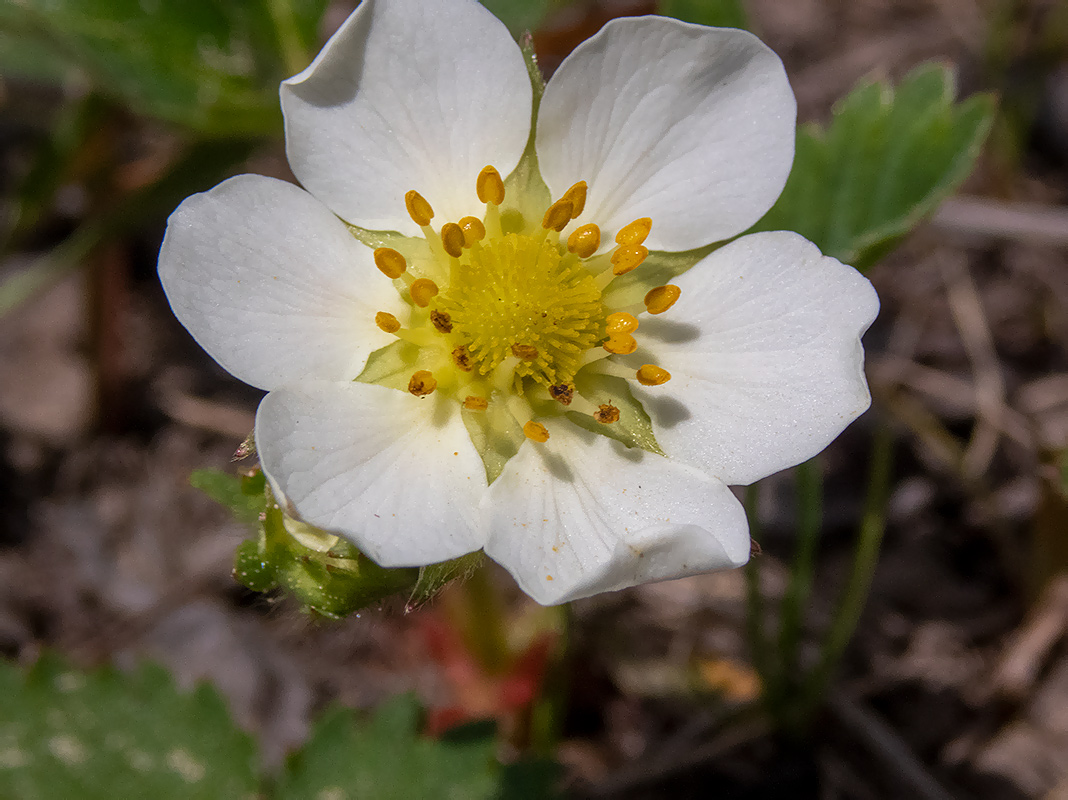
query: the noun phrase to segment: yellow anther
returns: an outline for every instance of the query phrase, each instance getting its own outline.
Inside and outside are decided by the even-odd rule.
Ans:
[[[466,347],[461,344],[451,352],[451,358],[456,367],[465,372],[471,371],[473,367],[470,355]]]
[[[574,395],[574,387],[569,384],[557,384],[549,386],[548,391],[551,397],[566,407],[572,403]]]
[[[418,192],[414,190],[411,190],[406,193],[405,198],[406,209],[414,222],[422,228],[429,225],[434,216],[434,212],[428,201]]]
[[[649,314],[659,314],[664,312],[671,308],[681,295],[681,289],[677,286],[669,284],[652,289],[645,296],[644,303]]]
[[[637,348],[637,342],[635,338],[628,333],[623,332],[610,334],[608,340],[601,346],[607,351],[614,354],[627,355],[634,352]]]
[[[547,210],[543,218],[542,227],[548,230],[562,231],[572,219],[572,212],[573,206],[571,200],[564,197],[552,204]]]
[[[538,349],[531,345],[516,343],[511,346],[511,352],[518,358],[525,361],[533,361],[537,359],[539,355]]]
[[[441,238],[443,247],[447,254],[455,258],[461,257],[465,243],[464,232],[458,224],[450,222],[443,225],[441,229]]]
[[[598,422],[604,424],[610,424],[616,422],[620,419],[620,410],[616,407],[610,404],[601,404],[593,415]]]
[[[432,393],[437,387],[437,381],[429,370],[419,370],[414,373],[411,378],[408,385],[408,391],[412,394],[418,397],[423,397]]]
[[[374,261],[378,269],[389,278],[394,279],[398,278],[405,273],[407,266],[406,261],[402,254],[391,248],[386,248],[382,247],[375,250],[373,255]]]
[[[390,334],[395,333],[400,330],[401,324],[395,316],[387,312],[378,312],[375,317],[375,324],[383,331]]]
[[[476,179],[476,187],[477,195],[480,201],[488,204],[499,205],[504,201],[505,189],[503,181],[498,171],[492,166],[485,166]]]
[[[646,217],[635,220],[621,228],[615,238],[616,243],[622,245],[639,245],[643,244],[651,230],[652,222],[651,218]]]
[[[465,398],[462,405],[466,409],[476,411],[483,411],[487,409],[489,404],[486,398],[479,396],[470,395]]]
[[[435,309],[431,311],[430,316],[431,322],[435,329],[444,334],[451,333],[453,329],[453,325],[449,314]]]
[[[649,251],[642,245],[619,245],[611,256],[612,269],[613,273],[618,276],[626,274],[640,265],[648,255]]]
[[[439,289],[435,282],[426,278],[421,278],[414,281],[409,288],[410,294],[413,301],[417,306],[425,308],[429,303],[431,299],[439,293]]]
[[[538,443],[545,443],[549,438],[549,433],[545,426],[535,421],[531,420],[524,424],[523,431],[526,437],[531,440]]]
[[[669,372],[660,367],[650,364],[645,364],[636,373],[636,378],[642,385],[649,386],[657,386],[669,381],[671,377]]]
[[[607,331],[609,334],[620,333],[631,333],[639,328],[639,320],[631,314],[624,312],[615,312],[608,315],[606,320],[607,326]]]
[[[579,181],[567,190],[563,195],[562,199],[571,201],[572,206],[571,215],[571,219],[574,219],[581,215],[584,209],[587,197],[587,191],[588,187],[586,181]]]
[[[470,247],[477,242],[481,241],[486,236],[486,230],[482,221],[475,217],[469,216],[460,219],[459,226],[463,232],[464,242],[466,247]]]
[[[600,245],[600,230],[597,225],[591,223],[578,228],[569,235],[567,244],[568,250],[582,258],[588,258],[596,252]]]

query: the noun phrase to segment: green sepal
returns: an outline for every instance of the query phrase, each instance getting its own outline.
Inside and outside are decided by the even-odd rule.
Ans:
[[[814,242],[824,253],[863,270],[871,266],[901,238],[932,212],[970,173],[991,126],[996,104],[990,95],[977,95],[957,104],[955,72],[946,65],[928,63],[910,72],[896,89],[881,81],[864,81],[836,105],[829,126],[807,125],[798,130],[793,170],[777,203],[751,231],[794,230]]]
[[[406,260],[411,277],[428,277],[435,279],[441,277],[426,270],[426,266],[435,264],[427,239],[420,237],[410,237],[398,232],[366,229],[344,222],[351,235],[372,250],[380,248],[391,248],[400,253]],[[376,273],[377,279],[389,280],[383,276]],[[472,183],[476,178],[472,177]]]
[[[620,377],[580,373],[576,380],[576,392],[596,405],[609,404],[619,408],[621,418],[614,423],[602,424],[586,414],[575,412],[567,412],[568,418],[580,427],[616,440],[631,448],[636,447],[663,456],[664,452],[656,440],[651,420],[642,405],[632,394],[627,381]]]
[[[232,576],[240,583],[251,591],[262,593],[268,592],[278,587],[278,582],[273,562],[267,557],[265,538],[262,532],[259,537],[248,539],[241,543],[235,552],[235,559]]]
[[[495,481],[502,471],[508,460],[517,454],[525,438],[521,425],[508,410],[505,403],[495,394],[490,400],[488,408],[482,412],[462,408],[461,416],[473,445],[483,462],[488,483]]]
[[[347,542],[341,539],[325,553],[301,544],[287,531],[283,511],[273,503],[265,512],[263,536],[257,543],[259,556],[263,563],[263,576],[271,569],[276,583],[294,595],[309,609],[329,618],[339,619],[411,587],[417,583],[418,569],[389,569],[380,567]]]
[[[198,470],[191,475],[190,482],[233,512],[240,521],[258,526],[258,534],[240,544],[235,553],[233,578],[250,590],[260,592],[283,588],[298,598],[308,609],[327,617],[340,618],[417,585],[420,573],[417,569],[388,569],[380,567],[345,540],[295,519],[287,519],[282,509],[274,503],[262,471],[258,469],[238,477],[215,470]]]
[[[212,499],[230,510],[239,521],[252,525],[257,525],[266,506],[265,485],[265,477],[259,469],[239,476],[212,469],[200,469],[192,472],[189,479],[190,484],[206,494]]]
[[[626,275],[614,279],[605,291],[604,302],[608,308],[622,308],[641,303],[649,290],[667,284],[673,279],[684,273],[723,244],[717,243],[692,250],[680,252],[652,251],[641,265]]]
[[[534,229],[539,226],[545,210],[551,203],[550,193],[540,173],[535,146],[535,124],[541,99],[545,88],[545,82],[537,62],[532,40],[525,36],[520,45],[531,82],[533,97],[530,134],[524,151],[515,169],[505,180],[505,199],[501,209],[501,224],[505,233]]]
[[[406,392],[410,380],[414,372],[421,369],[428,369],[436,364],[437,353],[431,348],[421,348],[409,342],[398,340],[371,353],[363,370],[355,380],[366,383],[377,384]]]
[[[466,581],[483,562],[485,557],[482,551],[476,551],[455,559],[421,567],[417,581],[407,603],[407,610],[413,610],[434,597],[452,581]]]

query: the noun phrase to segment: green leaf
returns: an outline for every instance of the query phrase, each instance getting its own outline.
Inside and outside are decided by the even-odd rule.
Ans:
[[[513,35],[517,36],[525,32],[536,30],[544,19],[550,9],[550,0],[482,0],[483,5],[502,21]]]
[[[87,143],[94,135],[98,137],[109,128],[116,109],[97,95],[91,93],[68,100],[48,126],[47,134],[38,145],[29,166],[15,190],[8,229],[5,233],[5,247],[18,246],[28,233],[33,230],[53,204],[55,195],[62,185],[71,181],[73,173],[85,159],[84,150]]]
[[[414,698],[405,695],[382,706],[371,720],[357,720],[350,711],[337,709],[324,715],[316,724],[309,742],[288,761],[275,795],[280,800],[327,798],[331,800],[411,800],[415,798],[436,798],[462,800],[494,800],[497,796],[500,768],[494,757],[495,740],[492,735],[437,741],[421,737],[417,731],[419,708]]]
[[[203,686],[191,693],[178,693],[166,671],[148,665],[126,675],[109,668],[86,673],[72,671],[52,657],[43,657],[26,675],[12,665],[0,662],[0,780],[0,797],[24,800],[143,798],[185,800],[253,797],[257,792],[255,744],[235,726],[215,692]]]
[[[200,469],[193,472],[189,479],[191,485],[202,491],[218,503],[229,509],[239,521],[257,526],[266,507],[266,497],[264,493],[265,480],[261,471],[256,476],[238,476],[212,469]]]
[[[824,253],[866,270],[955,190],[970,173],[990,128],[995,108],[991,96],[978,95],[956,104],[955,74],[947,65],[925,64],[908,74],[896,90],[882,82],[863,82],[837,105],[827,129],[810,124],[799,129],[793,170],[778,202],[752,230],[795,230],[818,245]]]
[[[576,424],[588,430],[617,440],[629,447],[636,447],[660,455],[665,455],[656,440],[650,418],[639,401],[632,394],[627,381],[621,377],[580,373],[576,380],[576,392],[596,405],[607,404],[615,406],[620,412],[620,419],[614,423],[602,424],[586,414],[568,411],[567,417]]]
[[[558,782],[563,771],[560,765],[547,759],[517,762],[506,765],[502,771],[501,787],[496,800],[553,800],[564,797],[555,790],[555,786]]]
[[[0,26],[0,71],[12,76],[19,76],[47,84],[62,84],[77,75],[77,68],[66,59],[63,54],[42,46],[37,42],[4,30]]]
[[[662,0],[659,4],[659,13],[664,16],[671,17],[682,21],[715,27],[725,27],[745,29],[749,28],[748,18],[742,0]]]
[[[16,39],[24,44],[10,61],[0,54],[0,70],[24,69],[42,76],[40,66],[27,60],[25,53],[36,50],[61,63],[75,66],[87,76],[95,88],[138,113],[159,118],[212,135],[281,133],[277,95],[278,81],[307,62],[311,54],[299,52],[315,41],[317,24],[325,7],[325,0],[263,0],[246,3],[220,3],[215,0],[22,0],[0,5],[0,36]]]
[[[419,576],[408,602],[407,607],[409,611],[433,598],[449,583],[455,580],[466,581],[482,563],[485,557],[481,550],[457,558],[436,564],[424,566],[419,569]]]

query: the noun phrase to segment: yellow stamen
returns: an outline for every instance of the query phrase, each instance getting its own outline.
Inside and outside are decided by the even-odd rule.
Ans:
[[[503,181],[498,171],[492,166],[485,166],[476,179],[476,190],[480,202],[495,205],[499,205],[504,201],[505,189]]]
[[[407,266],[406,261],[402,254],[391,248],[382,247],[375,250],[373,256],[375,264],[380,271],[388,277],[392,279],[398,278],[405,273]]]
[[[465,246],[469,248],[484,238],[486,234],[486,230],[482,221],[475,217],[468,216],[460,219],[459,226],[463,232],[464,242]]]
[[[564,194],[562,200],[568,200],[572,203],[571,219],[577,218],[583,211],[586,203],[588,187],[586,181],[579,181],[568,189]]]
[[[429,225],[434,216],[434,212],[431,206],[425,198],[418,192],[414,190],[406,192],[405,199],[406,208],[410,216],[417,225],[424,227]]]
[[[417,306],[425,308],[429,303],[432,298],[436,296],[439,292],[437,284],[432,280],[425,278],[421,278],[414,281],[409,288],[412,300]]]
[[[531,420],[523,425],[523,431],[526,437],[531,440],[538,443],[545,443],[549,438],[549,433],[545,426],[537,422]]]
[[[464,232],[458,224],[450,222],[443,225],[441,229],[441,238],[443,247],[446,253],[454,258],[458,258],[462,255],[465,242]]]
[[[614,354],[627,355],[634,352],[637,348],[637,342],[635,338],[628,333],[612,333],[602,347],[609,352]]]
[[[615,312],[608,315],[606,320],[607,326],[607,331],[610,335],[617,333],[631,333],[639,327],[639,322],[637,318],[630,314],[625,312]]]
[[[617,276],[623,275],[631,271],[643,263],[649,252],[643,245],[619,245],[611,256],[612,270],[613,274]]]
[[[435,329],[444,334],[452,333],[453,325],[449,314],[435,309],[430,312],[430,319]]]
[[[620,410],[616,407],[610,404],[601,404],[593,415],[598,422],[604,424],[610,424],[616,422],[620,419]]]
[[[681,295],[681,289],[674,285],[669,284],[652,289],[645,296],[644,303],[649,314],[659,314],[664,312],[671,308]]]
[[[650,364],[645,364],[636,373],[636,378],[642,385],[649,386],[657,386],[669,381],[671,377],[669,372],[660,367]]]
[[[539,355],[538,349],[533,346],[525,344],[516,343],[511,346],[511,352],[518,358],[525,361],[533,361],[537,359]]]
[[[569,251],[584,259],[592,256],[600,246],[600,230],[597,225],[591,223],[578,228],[569,235],[567,245]]]
[[[419,370],[414,373],[411,378],[408,385],[408,391],[412,394],[418,397],[424,397],[432,393],[437,387],[437,381],[429,370]]]
[[[547,210],[543,218],[542,227],[548,230],[562,231],[572,219],[572,211],[573,207],[572,202],[568,198],[564,197],[552,204]]]
[[[392,334],[400,330],[401,324],[395,316],[387,312],[378,312],[375,317],[375,324],[383,331]]]
[[[569,384],[558,384],[549,386],[548,391],[551,397],[565,406],[570,405],[574,398],[574,387]]]
[[[483,411],[487,409],[489,404],[487,399],[479,396],[468,395],[463,402],[463,407],[469,410],[478,411]]]
[[[617,244],[634,246],[643,244],[651,229],[652,222],[651,218],[646,217],[635,220],[622,228],[616,235],[615,240]]]

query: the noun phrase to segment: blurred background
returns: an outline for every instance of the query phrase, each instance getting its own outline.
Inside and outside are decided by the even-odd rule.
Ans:
[[[1068,4],[1060,0],[746,0],[749,25],[782,57],[799,101],[799,120],[827,123],[834,103],[865,75],[898,80],[919,63],[936,58],[957,70],[961,98],[985,90],[999,94],[998,115],[978,166],[962,190],[869,274],[882,299],[882,313],[865,340],[875,408],[843,434],[824,455],[823,526],[805,632],[824,631],[850,566],[875,418],[893,432],[887,528],[868,603],[814,726],[792,738],[746,710],[762,692],[746,643],[746,583],[741,571],[647,586],[576,603],[568,628],[568,659],[554,670],[562,785],[576,798],[1068,798],[1068,122]],[[186,687],[204,678],[220,689],[239,725],[256,733],[269,764],[303,741],[312,717],[329,701],[367,709],[400,692],[415,690],[429,710],[430,727],[488,715],[507,721],[548,675],[535,631],[557,628],[499,575],[519,658],[505,677],[470,660],[448,621],[458,602],[447,597],[407,614],[402,600],[337,621],[314,618],[285,596],[250,593],[231,577],[235,548],[250,532],[188,482],[194,468],[233,470],[230,457],[251,429],[259,393],[235,381],[205,355],[170,314],[154,268],[167,216],[185,196],[242,171],[291,179],[284,157],[276,84],[302,68],[356,3],[297,0],[267,29],[262,20],[281,4],[187,2],[109,0],[0,3],[0,657],[26,665],[50,649],[81,665],[160,662]],[[535,48],[546,73],[610,17],[654,12],[653,2],[549,0],[509,4],[509,21],[534,31]],[[762,481],[759,588],[772,606],[785,590],[794,536],[794,482],[786,474]]]

